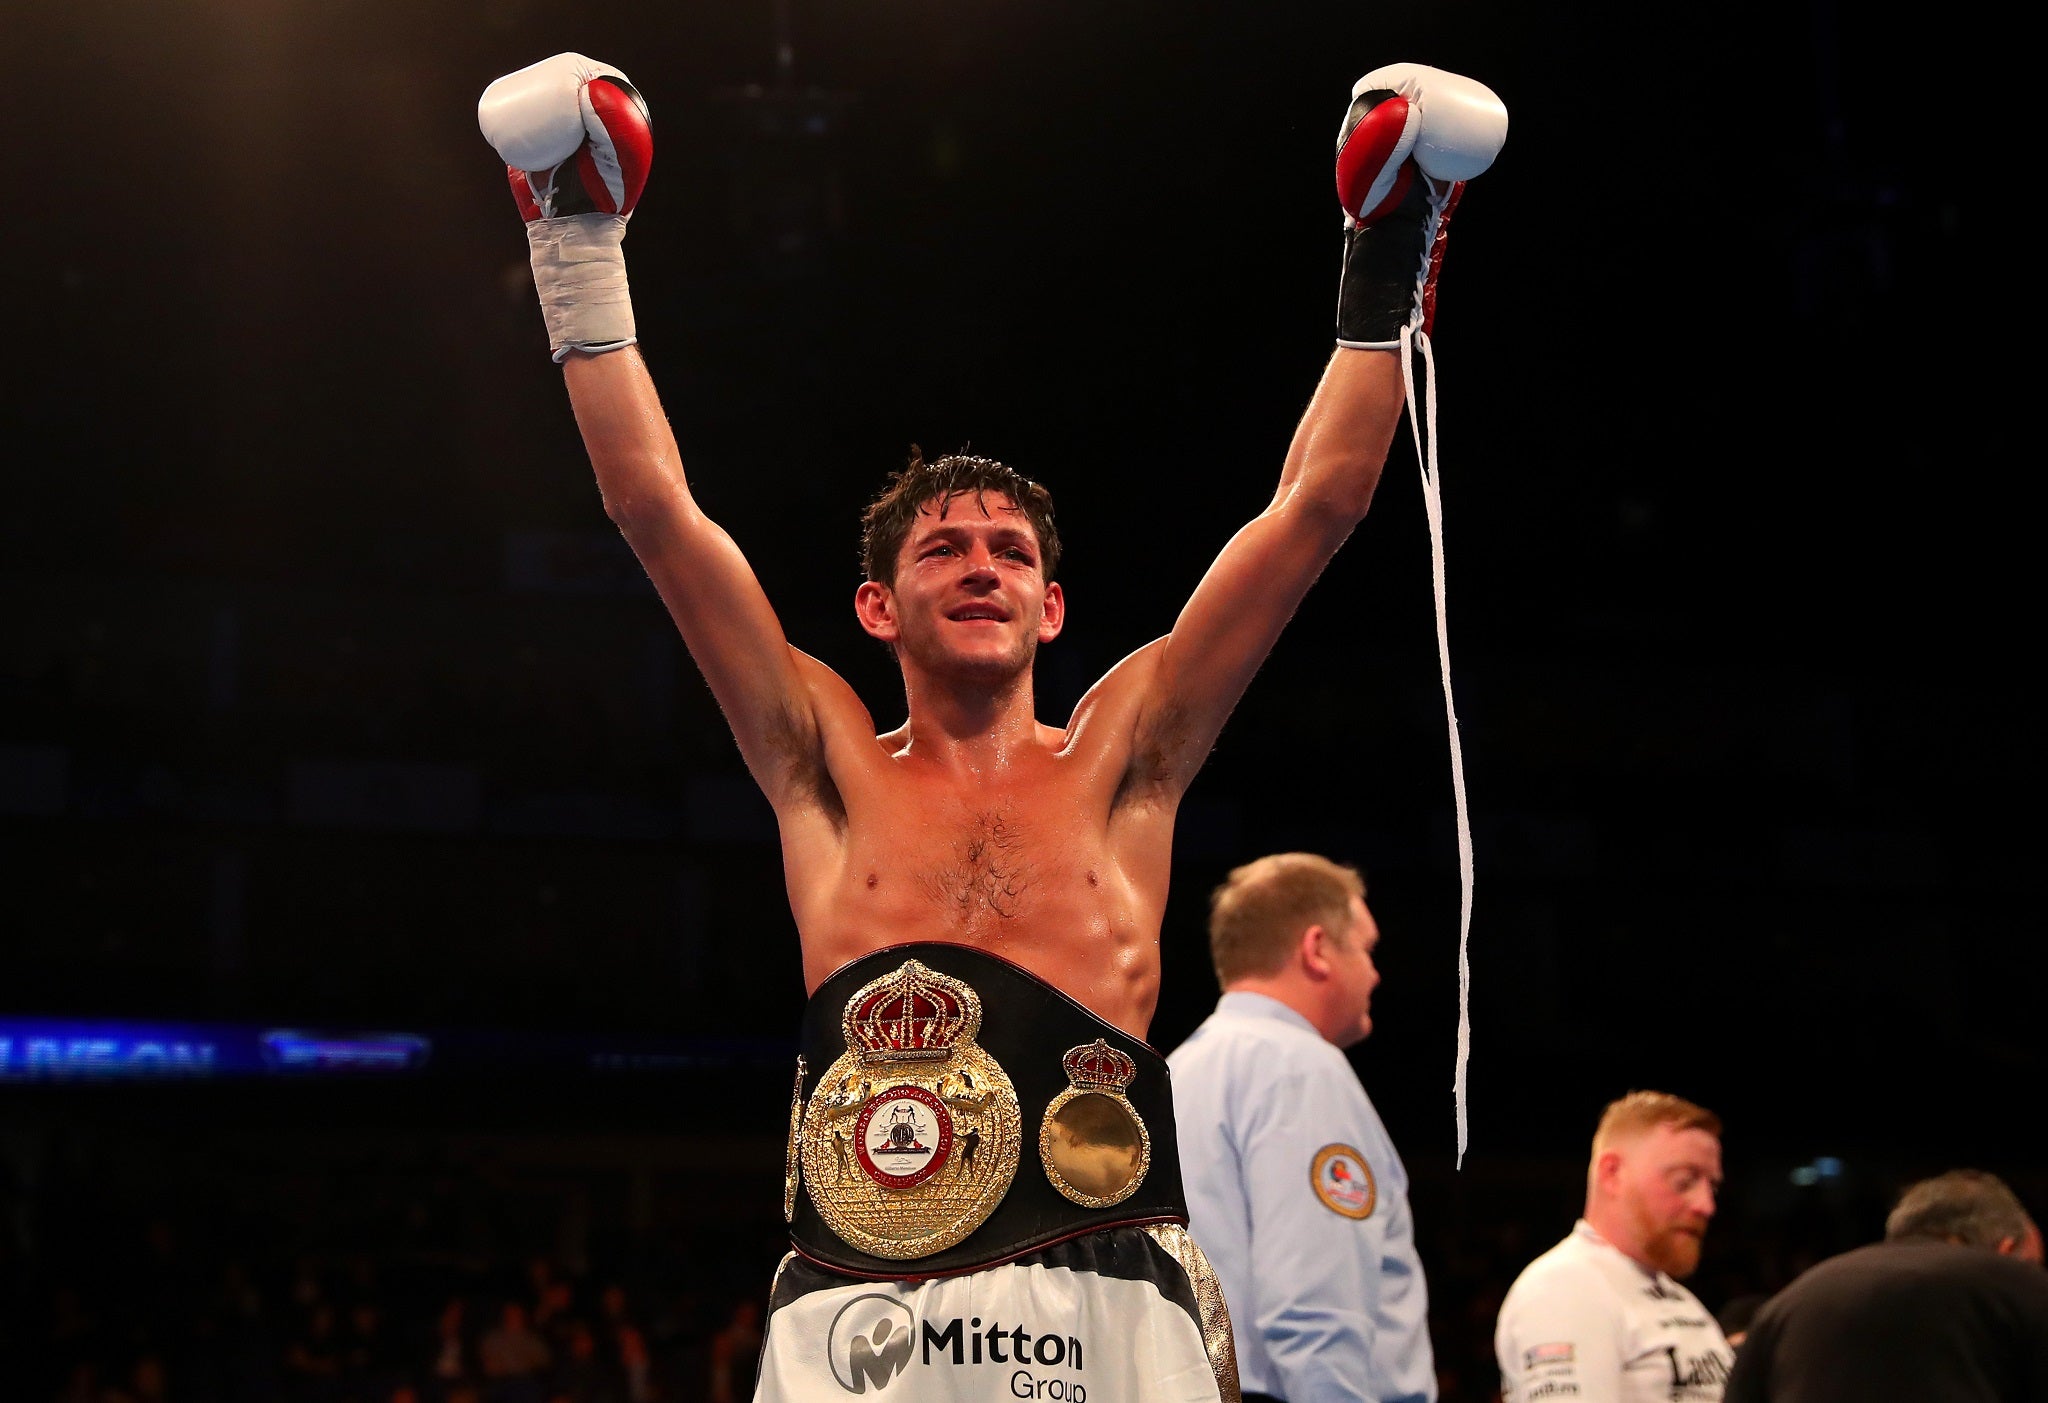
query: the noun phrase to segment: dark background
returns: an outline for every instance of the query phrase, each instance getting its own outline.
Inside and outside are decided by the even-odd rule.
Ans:
[[[696,1047],[698,1067],[622,1078],[533,1072],[352,1087],[0,1085],[22,1220],[45,1211],[51,1164],[152,1163],[156,1203],[191,1204],[223,1137],[306,1167],[306,1127],[373,1129],[388,1145],[467,1128],[546,1144],[739,1145],[725,1161],[771,1220],[789,1037],[803,993],[770,817],[652,591],[604,517],[546,346],[515,214],[473,108],[490,78],[566,48],[619,64],[651,101],[658,158],[627,244],[643,344],[702,500],[750,554],[795,643],[848,674],[886,728],[901,719],[894,668],[851,619],[857,511],[911,445],[997,455],[1053,488],[1066,540],[1070,627],[1040,661],[1041,714],[1056,721],[1114,660],[1163,631],[1217,549],[1263,502],[1329,346],[1340,237],[1329,160],[1351,81],[1380,62],[1414,59],[1481,77],[1511,111],[1506,149],[1461,205],[1441,289],[1437,338],[1452,651],[1476,841],[1470,1156],[1452,1169],[1458,877],[1424,516],[1405,429],[1372,511],[1273,652],[1182,810],[1155,1043],[1170,1050],[1215,998],[1201,930],[1206,893],[1237,861],[1298,846],[1363,866],[1384,932],[1375,1037],[1354,1056],[1416,1179],[1420,1228],[1513,1215],[1532,1255],[1567,1224],[1598,1108],[1632,1086],[1677,1090],[1720,1111],[1751,1222],[1780,1211],[1786,1168],[1835,1154],[1866,1187],[1841,1236],[1860,1241],[1901,1178],[1966,1162],[2005,1173],[2042,1209],[2030,1121],[2048,1048],[2035,1003],[2032,522],[2013,500],[2025,361],[1997,350],[2019,296],[1987,106],[1927,72],[1927,36],[1851,6],[1418,5],[842,0],[610,11],[551,3],[86,4],[8,14],[10,343],[0,550],[0,1014],[565,1034]],[[774,1224],[733,1250],[734,1277],[766,1282]]]

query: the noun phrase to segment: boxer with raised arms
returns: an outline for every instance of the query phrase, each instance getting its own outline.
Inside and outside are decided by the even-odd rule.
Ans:
[[[478,105],[482,131],[505,162],[527,229],[544,321],[608,512],[654,582],[776,814],[808,993],[790,1124],[784,1203],[794,1249],[777,1274],[756,1398],[821,1399],[893,1385],[895,1400],[1029,1395],[1111,1403],[1236,1397],[1227,1319],[1206,1262],[1187,1236],[1164,1061],[1144,1041],[1160,988],[1160,942],[1176,806],[1284,624],[1368,507],[1405,401],[1400,351],[1431,324],[1446,221],[1465,180],[1485,169],[1505,140],[1505,108],[1478,82],[1415,64],[1392,65],[1360,79],[1340,135],[1337,175],[1346,228],[1337,346],[1286,453],[1273,501],[1226,544],[1167,634],[1118,662],[1059,726],[1037,717],[1032,662],[1066,620],[1050,494],[1000,462],[961,456],[911,462],[866,513],[867,575],[853,601],[860,627],[892,649],[904,676],[905,721],[885,731],[837,673],[793,647],[740,548],[698,508],[636,337],[621,243],[653,158],[647,103],[618,68],[566,53],[496,80]]]

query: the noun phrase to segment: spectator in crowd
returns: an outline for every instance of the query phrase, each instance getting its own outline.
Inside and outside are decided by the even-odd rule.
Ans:
[[[223,1264],[218,1285],[212,1295],[211,1310],[218,1324],[217,1340],[223,1357],[221,1361],[222,1391],[228,1399],[274,1397],[279,1390],[276,1385],[278,1354],[267,1299],[248,1261],[236,1259]]]
[[[193,1278],[179,1228],[168,1216],[153,1213],[145,1224],[133,1258],[124,1269],[130,1277],[129,1298],[137,1302],[143,1315],[180,1340],[192,1332],[191,1310],[202,1289]]]
[[[382,1310],[374,1300],[363,1298],[351,1303],[342,1350],[342,1392],[349,1399],[367,1402],[391,1387],[395,1363],[385,1337]]]
[[[466,1305],[462,1296],[456,1293],[447,1299],[437,1321],[433,1355],[429,1372],[444,1393],[465,1382],[473,1382],[477,1374],[465,1328]]]
[[[1990,1173],[1963,1169],[1920,1181],[1907,1189],[1887,1219],[1884,1241],[1836,1255],[1806,1270],[1759,1311],[1728,1385],[1727,1403],[1831,1403],[1877,1399],[1909,1399],[1916,1403],[1994,1403],[1998,1400],[2048,1399],[2048,1273],[2040,1268],[2040,1231],[2007,1185]]]
[[[1432,1403],[1437,1394],[1424,1279],[1415,1247],[1404,1165],[1343,1051],[1371,1033],[1370,1002],[1379,979],[1372,955],[1379,936],[1358,871],[1315,854],[1273,854],[1237,868],[1212,895],[1209,932],[1221,999],[1211,1015],[1169,1058],[1192,1235],[1202,1244],[1219,1278],[1232,1321],[1243,1397],[1301,1403]]]
[[[284,1363],[287,1382],[286,1397],[294,1403],[337,1403],[341,1397],[342,1351],[333,1306],[317,1299],[304,1316],[302,1327],[286,1348]]]
[[[54,1396],[53,1403],[103,1403],[105,1391],[101,1381],[101,1369],[95,1361],[78,1361],[69,1366],[59,1391]]]
[[[154,1352],[144,1352],[134,1361],[128,1376],[128,1396],[136,1403],[166,1403],[170,1395],[168,1373],[164,1360]]]
[[[545,1379],[553,1359],[545,1341],[532,1330],[526,1306],[519,1300],[504,1300],[498,1322],[479,1342],[479,1357],[490,1403],[541,1403],[545,1396]]]
[[[627,1403],[654,1403],[658,1395],[654,1384],[652,1355],[645,1336],[638,1326],[629,1322],[619,1326],[616,1335],[618,1359],[624,1375]]]
[[[609,1366],[601,1354],[596,1335],[587,1321],[573,1317],[563,1329],[563,1348],[558,1351],[550,1389],[550,1403],[626,1403],[623,1370]]]
[[[631,1308],[625,1287],[617,1282],[609,1282],[600,1294],[601,1333],[625,1378],[628,1403],[650,1403],[655,1395],[652,1374],[652,1356],[645,1333]]]
[[[726,1322],[712,1337],[710,1351],[709,1403],[732,1403],[751,1395],[754,1372],[762,1342],[760,1303],[751,1298],[743,1298],[735,1303]]]
[[[95,1311],[79,1287],[67,1282],[56,1287],[50,1298],[48,1334],[53,1354],[78,1365],[97,1358],[104,1346],[106,1333]],[[80,1376],[91,1374],[93,1382],[72,1384],[73,1392],[97,1387],[98,1369],[80,1369]]]
[[[543,1307],[552,1287],[560,1282],[553,1260],[544,1255],[535,1255],[528,1258],[525,1270],[533,1312],[533,1322],[536,1327],[544,1326]]]
[[[1505,1403],[1566,1398],[1582,1403],[1718,1403],[1735,1356],[1716,1320],[1680,1281],[1695,1271],[1722,1177],[1720,1122],[1712,1113],[1673,1094],[1635,1090],[1607,1106],[1593,1139],[1584,1213],[1566,1238],[1523,1269],[1505,1296],[1496,1321],[1495,1346]]]
[[[575,1313],[575,1289],[572,1281],[551,1276],[539,1287],[533,1311],[533,1325],[555,1355],[560,1355],[568,1349],[573,1327],[580,1323]]]

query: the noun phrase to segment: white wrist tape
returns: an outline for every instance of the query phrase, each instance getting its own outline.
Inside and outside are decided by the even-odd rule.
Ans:
[[[619,215],[582,214],[527,223],[532,269],[555,362],[560,363],[571,351],[600,352],[624,348],[637,340],[622,246],[627,220]]]

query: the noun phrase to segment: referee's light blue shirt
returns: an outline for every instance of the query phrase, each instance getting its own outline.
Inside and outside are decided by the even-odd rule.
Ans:
[[[1180,1151],[1194,1236],[1220,1277],[1233,1327],[1241,1387],[1296,1403],[1433,1403],[1437,1395],[1424,1277],[1415,1251],[1405,1168],[1347,1058],[1300,1014],[1264,994],[1225,993],[1213,1014],[1169,1057]],[[1360,1163],[1370,1176],[1369,1197],[1358,1183]]]

